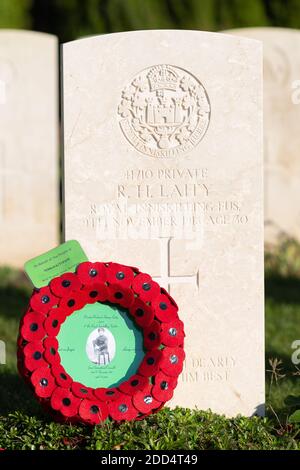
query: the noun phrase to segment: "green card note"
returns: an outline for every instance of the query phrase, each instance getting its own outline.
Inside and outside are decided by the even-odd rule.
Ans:
[[[138,367],[144,356],[142,332],[133,322],[124,309],[108,304],[97,303],[88,304],[80,310],[74,312],[62,325],[57,338],[59,342],[59,350],[62,365],[75,381],[94,388],[103,387],[113,387],[128,379],[137,372]]]
[[[50,280],[66,272],[74,272],[78,264],[88,260],[88,259],[79,243],[75,240],[71,240],[66,242],[51,250],[26,262],[24,268],[27,275],[35,287],[39,288],[48,284]]]

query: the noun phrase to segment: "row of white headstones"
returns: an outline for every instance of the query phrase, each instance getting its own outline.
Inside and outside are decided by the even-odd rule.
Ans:
[[[58,45],[56,37],[40,33],[2,30],[0,34],[0,117],[1,121],[0,136],[0,210],[1,230],[0,263],[21,267],[26,260],[50,248],[59,241],[59,146],[58,85]],[[300,135],[298,127],[300,119],[300,63],[298,56],[300,45],[300,35],[298,31],[278,28],[250,28],[230,31],[226,33],[262,40],[264,48],[264,121],[265,139],[264,143],[265,165],[265,240],[272,243],[277,240],[279,234],[300,240],[300,227],[299,180],[300,160],[298,156],[300,144]],[[19,237],[21,227],[24,235]]]
[[[21,31],[0,31],[0,263],[20,267],[25,261],[58,245],[60,226],[60,147],[65,153],[64,208],[63,222],[66,238],[78,238],[91,259],[110,258],[147,270],[177,297],[186,326],[187,362],[173,403],[185,406],[208,408],[229,415],[263,413],[264,393],[263,294],[262,172],[260,119],[261,77],[260,48],[256,42],[241,37],[263,40],[264,50],[265,241],[274,243],[281,234],[300,239],[299,131],[300,109],[298,94],[300,67],[297,52],[300,48],[300,35],[297,31],[272,28],[234,30],[225,34],[181,31],[135,32],[89,38],[69,43],[63,48],[62,68],[63,72],[61,127],[64,139],[60,138],[58,110],[59,83],[57,38],[45,34]],[[128,226],[143,210],[148,215],[138,223],[145,231],[143,236],[128,234]],[[158,104],[148,117],[144,97],[145,77],[152,79],[146,102]],[[188,230],[181,238],[169,228],[172,224]],[[175,89],[177,96],[170,106],[166,103]],[[108,220],[113,226],[113,233],[103,226]],[[122,205],[122,222],[115,223]],[[171,218],[164,216],[172,204]],[[102,214],[115,211],[110,219]],[[165,227],[155,230],[162,220]]]

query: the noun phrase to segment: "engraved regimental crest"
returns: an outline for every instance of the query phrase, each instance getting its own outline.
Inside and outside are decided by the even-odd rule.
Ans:
[[[190,73],[178,67],[167,65],[157,65],[146,69],[136,76],[128,86],[122,91],[122,98],[118,108],[118,112],[120,119],[120,126],[124,135],[133,146],[142,153],[155,157],[170,157],[189,151],[198,144],[205,134],[209,124],[210,116],[210,103],[203,85]]]

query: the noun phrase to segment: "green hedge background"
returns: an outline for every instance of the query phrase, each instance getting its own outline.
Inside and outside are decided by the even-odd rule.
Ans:
[[[0,28],[21,28],[47,32],[56,34],[62,42],[88,35],[138,29],[169,28],[210,30],[215,31],[232,28],[252,26],[276,26],[294,28],[300,28],[300,0],[294,0],[0,0]]]

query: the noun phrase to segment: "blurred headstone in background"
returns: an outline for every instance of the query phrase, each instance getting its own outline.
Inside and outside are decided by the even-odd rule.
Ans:
[[[0,30],[0,264],[21,267],[25,261],[55,246],[58,241],[59,225],[58,140],[58,45],[56,37],[48,34],[25,31],[9,30]]]
[[[227,33],[251,38],[263,41],[264,51],[264,138],[265,166],[265,242],[274,243],[282,237],[293,238],[300,240],[300,31],[281,28],[247,28],[227,31]]]

